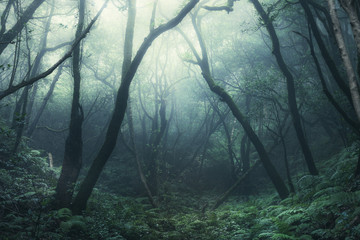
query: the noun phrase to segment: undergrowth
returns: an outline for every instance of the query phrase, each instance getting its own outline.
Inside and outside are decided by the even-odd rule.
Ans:
[[[303,175],[299,177],[296,185],[297,193],[282,201],[275,195],[263,195],[252,197],[246,201],[234,196],[216,210],[209,210],[215,200],[215,196],[208,194],[200,195],[196,192],[178,184],[169,184],[169,190],[163,197],[159,208],[151,208],[146,198],[122,197],[95,189],[83,216],[76,216],[68,209],[52,210],[51,205],[59,169],[49,169],[45,153],[22,146],[22,151],[14,155],[10,152],[8,147],[11,143],[11,130],[2,128],[1,138],[0,145],[0,240],[15,239],[137,239],[151,240],[160,239],[186,240],[207,239],[221,240],[238,239],[276,240],[295,239],[318,239],[322,240],[341,239],[360,239],[360,182],[352,174],[357,161],[356,146],[349,147],[323,163],[322,169],[326,169],[318,176]]]

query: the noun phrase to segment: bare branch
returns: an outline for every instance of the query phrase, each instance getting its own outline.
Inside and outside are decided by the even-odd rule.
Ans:
[[[25,80],[18,84],[14,86],[11,86],[7,89],[3,91],[0,91],[0,100],[9,95],[24,87],[32,84],[43,78],[47,77],[49,75],[68,58],[71,57],[72,53],[76,46],[80,43],[82,39],[84,39],[89,32],[91,28],[94,24],[102,12],[106,5],[109,0],[107,0],[94,18],[83,32],[78,39],[75,40],[72,46],[68,52],[52,66],[49,69],[35,77],[32,78],[26,81]]]

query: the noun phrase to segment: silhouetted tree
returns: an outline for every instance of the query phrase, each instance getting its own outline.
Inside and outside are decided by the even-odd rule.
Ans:
[[[122,75],[121,84],[118,90],[114,111],[108,128],[105,140],[98,154],[94,160],[81,186],[72,206],[74,212],[79,213],[83,211],[86,207],[87,202],[104,166],[105,165],[115,146],[122,121],[123,121],[126,110],[127,103],[129,95],[129,87],[140,64],[151,44],[158,36],[179,24],[182,20],[193,8],[197,4],[199,0],[191,0],[179,13],[176,17],[172,19],[165,24],[161,25],[150,32],[148,36],[144,40],[131,63],[125,75]]]
[[[73,92],[71,112],[70,117],[69,134],[66,140],[64,158],[61,172],[56,189],[56,200],[58,208],[68,207],[70,206],[74,189],[82,164],[82,150],[83,146],[82,135],[82,124],[84,119],[84,115],[82,107],[80,104],[80,91],[81,77],[80,68],[81,62],[80,45],[77,45],[74,50],[72,59],[73,87]],[[84,24],[86,4],[86,0],[79,0],[79,15],[75,39],[79,38],[83,30]]]

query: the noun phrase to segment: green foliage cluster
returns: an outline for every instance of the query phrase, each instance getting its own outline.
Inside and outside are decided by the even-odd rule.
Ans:
[[[13,146],[13,138],[14,134],[12,130],[0,124],[1,133],[0,134],[0,239],[37,239],[41,237],[52,239],[58,235],[48,230],[54,228],[54,216],[55,212],[49,209],[50,204],[54,191],[54,187],[57,180],[56,175],[56,171],[48,168],[47,160],[40,151],[30,149],[25,146],[22,147],[22,151],[15,154],[11,153],[11,146]]]
[[[146,240],[159,239],[210,239],[218,240],[239,239],[274,239],[278,240],[291,239],[324,239],[360,239],[360,181],[352,175],[357,158],[355,145],[344,150],[323,163],[324,172],[319,176],[298,176],[297,193],[281,202],[276,195],[263,194],[244,201],[235,196],[217,210],[209,210],[217,197],[209,193],[200,193],[178,183],[166,183],[167,189],[162,196],[160,208],[151,208],[147,198],[123,197],[95,188],[89,201],[87,211],[81,216],[73,215],[70,209],[53,210],[51,206],[52,198],[56,184],[56,171],[48,168],[46,159],[41,152],[23,147],[22,151],[14,155],[5,147],[9,145],[6,138],[2,138],[0,154],[0,229],[0,239],[120,239],[142,239]]]
[[[152,209],[145,198],[121,198],[114,195],[104,193],[98,190],[93,195],[89,204],[88,215],[93,227],[97,226],[98,230],[91,229],[93,239],[108,239],[112,236],[122,236],[126,239],[257,239],[354,239],[360,239],[359,225],[360,209],[357,204],[360,200],[359,181],[353,178],[352,173],[357,160],[355,146],[343,151],[329,160],[323,163],[327,170],[320,177],[306,176],[300,176],[297,185],[298,193],[282,201],[275,195],[262,195],[245,202],[234,197],[231,201],[214,211],[203,211],[207,201],[210,207],[215,198],[208,193],[205,197],[191,191],[182,189],[181,193],[175,189],[171,189],[173,193],[166,196],[166,202],[158,209]]]

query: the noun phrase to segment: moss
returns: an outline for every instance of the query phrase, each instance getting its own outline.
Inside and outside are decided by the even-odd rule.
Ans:
[[[64,221],[68,221],[72,216],[72,211],[70,209],[66,208],[61,208],[63,209],[59,209],[57,212],[57,216],[59,220]]]
[[[72,216],[66,221],[64,221],[60,223],[60,228],[63,232],[68,233],[73,233],[82,232],[86,231],[87,227],[86,226],[85,219],[83,216],[79,216],[75,215],[76,216]]]

